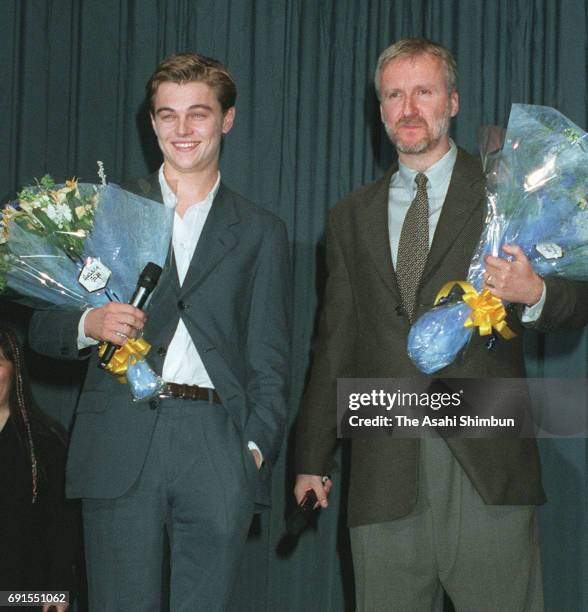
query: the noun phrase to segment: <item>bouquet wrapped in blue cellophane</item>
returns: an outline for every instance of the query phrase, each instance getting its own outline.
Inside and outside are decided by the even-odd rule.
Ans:
[[[463,294],[457,294],[455,282],[439,289],[440,304],[418,319],[410,331],[408,342],[408,355],[421,371],[430,374],[452,363],[476,330],[484,335],[497,333],[507,340],[513,336],[505,322],[506,314],[503,304],[483,289],[484,257],[488,255],[503,256],[502,246],[509,243],[520,246],[540,276],[556,275],[575,280],[588,280],[588,135],[556,110],[548,107],[513,104],[502,149],[486,157],[488,213],[485,227],[468,272],[466,282],[457,284]]]
[[[57,186],[49,176],[45,176],[35,186],[24,188],[14,202],[9,202],[0,212],[0,291],[11,291],[18,294],[20,301],[36,307],[51,305],[78,310],[106,305],[109,301],[130,302],[140,274],[148,261],[163,267],[166,260],[172,232],[173,211],[158,203],[128,192],[113,184],[79,184],[73,180]],[[146,399],[161,387],[161,382],[136,353],[126,373],[135,399]],[[143,351],[149,350],[146,342],[138,341]]]

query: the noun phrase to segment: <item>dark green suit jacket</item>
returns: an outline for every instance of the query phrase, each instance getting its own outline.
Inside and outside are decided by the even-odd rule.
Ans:
[[[180,286],[171,256],[149,304],[145,338],[153,345],[147,359],[157,373],[161,373],[166,352],[180,318],[185,324],[222,401],[223,407],[230,413],[242,435],[244,453],[248,453],[247,441],[252,440],[260,447],[266,463],[261,471],[256,501],[264,505],[269,503],[271,465],[277,454],[284,434],[287,414],[286,394],[289,371],[291,296],[289,256],[286,230],[283,222],[270,213],[252,204],[221,183],[205,224],[184,283]],[[77,328],[81,313],[55,310],[36,311],[32,319],[29,336],[32,347],[39,352],[64,359],[89,358],[89,365],[76,412],[67,466],[67,492],[69,497],[114,498],[125,493],[137,479],[145,459],[158,413],[147,403],[133,404],[128,386],[119,384],[113,376],[99,369],[96,350],[79,352],[77,348]],[[156,174],[139,182],[132,190],[152,199],[162,201]]]
[[[326,474],[333,468],[332,454],[336,443],[336,381],[338,377],[361,378],[396,378],[423,377],[407,356],[408,319],[404,313],[390,253],[387,207],[390,178],[397,169],[393,167],[384,177],[347,196],[331,211],[327,232],[327,258],[328,274],[317,349],[308,386],[300,409],[296,451],[297,473]],[[353,439],[351,447],[351,475],[347,519],[351,526],[392,520],[410,513],[417,501],[419,441],[414,439]],[[484,178],[478,161],[460,149],[421,283],[418,298],[418,316],[430,309],[439,290],[447,281],[465,279],[471,258],[479,239],[486,212]],[[545,502],[536,442],[531,439],[452,439],[447,442],[484,501],[489,504],[539,504]],[[525,377],[522,347],[522,325],[515,313],[509,322],[517,337],[508,342],[499,340],[492,352],[485,349],[485,340],[474,334],[462,358],[438,373],[441,378]],[[544,331],[563,327],[580,326],[588,321],[588,285],[550,278],[546,280],[547,299],[540,318],[533,326]]]

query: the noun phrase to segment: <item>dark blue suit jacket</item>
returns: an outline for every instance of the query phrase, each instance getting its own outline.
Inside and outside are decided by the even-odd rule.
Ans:
[[[269,504],[271,466],[282,442],[287,418],[287,386],[289,373],[291,300],[289,255],[285,225],[277,217],[247,201],[221,183],[203,230],[184,283],[180,288],[172,256],[150,301],[145,337],[152,345],[148,360],[156,372],[161,373],[166,352],[180,317],[185,324],[221,399],[242,434],[244,449],[248,440],[255,441],[265,457],[256,498],[259,504]],[[145,459],[158,413],[147,403],[133,404],[128,386],[119,384],[113,376],[97,367],[97,354],[94,348],[89,355],[90,362],[76,412],[67,467],[67,492],[70,497],[113,498],[123,495],[137,479]],[[29,329],[32,348],[43,354],[66,359],[88,358],[88,351],[79,352],[77,348],[77,328],[81,313],[54,309],[35,312]],[[156,174],[137,183],[133,190],[152,199],[162,201]]]

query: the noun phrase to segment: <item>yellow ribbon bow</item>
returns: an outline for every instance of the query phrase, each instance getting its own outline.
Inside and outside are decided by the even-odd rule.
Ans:
[[[450,281],[444,285],[438,293],[435,299],[435,306],[442,299],[448,296],[455,285],[458,285],[464,292],[462,299],[466,304],[472,308],[472,312],[466,320],[464,326],[468,328],[477,327],[481,336],[492,334],[492,329],[494,329],[500,334],[503,339],[508,340],[513,338],[517,335],[510,329],[506,323],[507,314],[503,302],[498,298],[492,295],[488,289],[484,289],[478,293],[471,284],[465,281]]]
[[[142,338],[136,339],[128,339],[125,344],[117,349],[112,358],[105,369],[118,377],[119,382],[123,384],[127,382],[125,375],[130,360],[133,365],[148,353],[151,347],[149,343]],[[103,342],[99,348],[98,353],[100,357],[104,354],[107,344]]]

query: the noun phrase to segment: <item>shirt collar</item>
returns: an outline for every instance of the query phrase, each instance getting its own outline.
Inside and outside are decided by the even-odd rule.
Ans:
[[[163,197],[164,205],[168,208],[175,209],[177,199],[175,194],[167,182],[164,173],[164,164],[162,164],[158,173],[158,178]],[[221,178],[220,171],[218,171],[217,179],[213,187],[204,199],[199,202],[195,202],[194,204],[202,204],[200,210],[204,211],[204,210],[208,211],[210,208],[219,188]]]
[[[450,147],[447,153],[440,159],[423,173],[427,176],[429,188],[434,187],[451,175],[457,156],[457,148],[453,140],[449,140]],[[416,189],[414,180],[418,171],[408,167],[399,161],[399,166],[398,175],[400,180],[406,189],[411,190]]]

